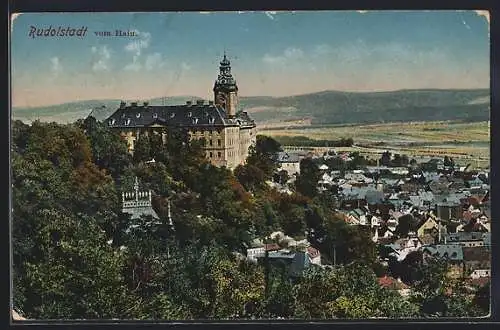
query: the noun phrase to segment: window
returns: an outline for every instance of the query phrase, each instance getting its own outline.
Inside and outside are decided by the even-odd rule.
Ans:
[[[210,138],[209,142],[209,145],[212,146],[212,140]]]
[[[212,159],[213,154],[211,151],[209,154],[210,159],[211,157]]]
[[[221,152],[218,152],[218,158],[221,158]]]
[[[221,146],[221,141],[222,140],[218,139],[218,146]]]

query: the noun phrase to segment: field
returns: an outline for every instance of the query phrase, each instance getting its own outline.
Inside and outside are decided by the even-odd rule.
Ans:
[[[336,148],[337,150],[354,151],[360,151],[363,155],[374,156],[386,150],[396,153],[403,153],[413,157],[426,157],[438,155],[442,156],[447,155],[451,156],[459,162],[464,164],[472,162],[475,166],[488,167],[490,156],[490,122],[476,122],[470,123],[447,121],[427,122],[389,123],[385,124],[307,127],[296,127],[277,129],[261,129],[259,133],[278,138],[284,136],[305,136],[312,139],[337,140],[344,138],[350,138],[354,140],[355,146],[348,148]]]

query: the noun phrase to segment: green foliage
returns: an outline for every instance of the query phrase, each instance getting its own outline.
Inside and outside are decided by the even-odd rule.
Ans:
[[[40,225],[37,230],[37,234],[31,237],[43,256],[35,262],[26,262],[24,266],[26,271],[24,282],[26,286],[24,290],[24,295],[28,301],[24,305],[23,309],[30,317],[39,318],[95,318],[128,317],[127,311],[132,302],[123,285],[121,270],[123,263],[123,256],[105,243],[106,238],[94,219],[86,216],[76,217],[66,215],[60,211],[50,210],[41,210],[37,215],[40,219]]]
[[[105,169],[113,178],[117,179],[122,175],[125,168],[131,164],[131,157],[127,149],[127,145],[125,141],[123,141],[117,133],[112,131],[104,122],[97,121],[94,117],[90,116],[80,123],[79,127],[83,129],[90,142],[94,163],[101,169]]]
[[[185,130],[170,130],[164,145],[160,135],[140,136],[133,158],[127,152],[125,143],[104,124],[90,117],[75,124],[63,125],[35,122],[31,126],[13,122],[12,138],[14,302],[28,318],[201,319],[224,319],[281,317],[294,318],[333,318],[406,317],[431,314],[431,309],[445,316],[480,315],[485,310],[486,292],[478,292],[474,298],[461,291],[458,284],[449,282],[444,275],[446,266],[436,264],[422,265],[416,257],[398,271],[410,273],[416,288],[411,300],[404,299],[395,290],[381,289],[376,277],[396,269],[383,270],[376,261],[377,252],[369,231],[346,224],[340,215],[331,211],[335,202],[334,193],[316,195],[316,184],[320,171],[311,159],[303,161],[296,191],[290,195],[268,188],[265,183],[276,170],[275,155],[281,148],[279,142],[260,135],[246,163],[234,171],[209,165],[200,141],[190,141]],[[338,264],[332,270],[311,266],[301,277],[291,280],[286,267],[272,267],[267,286],[262,266],[242,260],[242,254],[254,238],[264,238],[277,229],[297,238],[309,233],[308,239],[321,251],[323,262]],[[143,189],[154,191],[153,205],[160,217],[159,223],[147,224],[151,219],[132,220],[128,214],[121,213],[120,193],[131,189],[137,176]],[[174,226],[170,227],[167,220],[169,204]],[[354,153],[354,163],[361,164],[366,160]],[[472,307],[479,304],[483,310]],[[450,296],[448,287],[454,288]]]
[[[249,150],[249,155],[247,159],[247,165],[256,167],[262,171],[266,180],[271,179],[277,167],[275,159],[277,153],[282,150],[281,145],[277,141],[270,137],[262,135],[257,135],[256,144],[255,146],[251,146]]]
[[[300,174],[296,180],[296,187],[297,191],[304,195],[312,198],[317,195],[317,184],[321,175],[318,167],[315,163],[311,158],[303,158],[300,163]]]
[[[397,293],[380,287],[372,270],[366,266],[358,263],[353,263],[348,265],[331,269],[323,269],[312,268],[306,271],[303,278],[294,288],[295,306],[298,316],[305,318],[319,318],[323,319],[336,318],[357,318],[380,317],[399,318],[416,316],[416,306],[405,300]]]

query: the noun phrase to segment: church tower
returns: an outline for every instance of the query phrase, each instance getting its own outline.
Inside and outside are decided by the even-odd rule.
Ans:
[[[238,90],[236,82],[231,73],[231,69],[230,62],[227,58],[225,52],[223,59],[220,63],[220,71],[217,79],[215,82],[213,90],[214,92],[214,99],[216,104],[224,108],[229,118],[235,117],[237,108],[238,98],[237,94]]]

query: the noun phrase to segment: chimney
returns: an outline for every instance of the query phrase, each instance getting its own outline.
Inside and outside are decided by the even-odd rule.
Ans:
[[[212,100],[210,100],[209,103],[210,106],[214,106],[214,101]]]
[[[125,108],[126,104],[126,102],[122,101],[120,103],[120,109],[121,109]]]
[[[186,101],[186,104],[187,106],[191,106],[192,105],[192,101]]]
[[[198,106],[204,105],[204,100],[197,100],[196,103]]]
[[[139,103],[135,102],[131,102],[131,106],[133,107],[137,107],[137,104]]]
[[[144,103],[143,101],[143,106],[146,107],[148,106],[149,102],[145,101]]]

